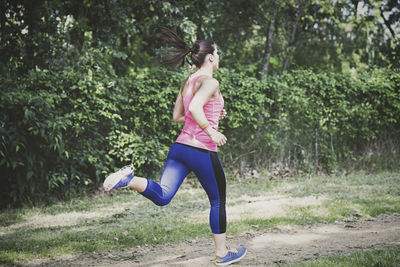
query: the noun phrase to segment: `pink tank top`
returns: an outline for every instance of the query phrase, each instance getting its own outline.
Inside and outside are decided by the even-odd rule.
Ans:
[[[192,75],[187,79],[187,84],[189,87],[186,93],[183,97],[183,101],[185,114],[185,123],[181,133],[175,142],[216,152],[217,150],[217,144],[213,142],[209,136],[205,133],[195,121],[192,116],[189,110],[189,105],[193,98],[193,94],[195,83],[200,76],[193,77]],[[224,106],[224,101],[221,93],[218,88],[219,93],[217,98],[213,100],[208,101],[203,107],[204,112],[207,119],[209,123],[214,129],[218,130],[219,117]]]

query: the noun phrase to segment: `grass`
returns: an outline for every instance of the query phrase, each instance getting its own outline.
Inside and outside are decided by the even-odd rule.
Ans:
[[[390,248],[375,250],[365,250],[357,252],[344,255],[337,256],[333,256],[325,257],[312,261],[303,262],[298,264],[289,265],[287,266],[294,267],[319,267],[323,266],[326,267],[330,266],[339,267],[349,267],[370,266],[383,267],[396,266],[400,266],[400,247]]]
[[[114,195],[99,194],[92,198],[78,199],[69,202],[38,208],[24,208],[4,211],[0,213],[0,263],[7,263],[11,264],[27,262],[34,259],[94,251],[117,250],[122,248],[170,242],[179,242],[187,239],[210,236],[208,221],[209,202],[204,192],[201,188],[181,188],[168,207],[158,207],[136,193],[124,191]],[[376,216],[382,213],[400,212],[400,173],[384,173],[373,175],[358,174],[340,177],[319,176],[294,178],[287,180],[276,181],[258,180],[238,182],[230,182],[227,189],[228,195],[228,209],[237,210],[241,207],[263,199],[262,201],[280,201],[284,199],[295,198],[294,203],[288,202],[270,216],[258,217],[253,214],[240,214],[239,219],[229,220],[228,234],[233,235],[245,232],[250,229],[257,230],[271,229],[279,225],[300,225],[324,222],[328,223],[348,218]],[[298,204],[300,199],[306,199],[305,204]],[[314,204],[309,204],[310,197],[314,200]]]

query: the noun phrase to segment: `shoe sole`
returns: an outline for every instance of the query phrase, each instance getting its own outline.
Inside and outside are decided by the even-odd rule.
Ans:
[[[107,177],[106,178],[103,183],[103,189],[107,192],[117,188],[114,188],[120,181],[128,175],[130,175],[134,176],[133,172],[134,170],[135,169],[131,166],[133,165],[129,165],[122,167],[120,170],[116,172],[111,174]],[[118,189],[125,188],[128,186],[119,186]],[[133,178],[132,176],[131,180]]]
[[[106,192],[111,191],[114,186],[118,184],[118,183],[121,179],[121,175],[117,175],[117,173],[115,173],[110,175],[104,180],[103,187]]]
[[[244,254],[240,257],[232,261],[224,263],[214,263],[218,266],[224,266],[229,265],[235,263],[239,261],[247,254],[247,249]]]

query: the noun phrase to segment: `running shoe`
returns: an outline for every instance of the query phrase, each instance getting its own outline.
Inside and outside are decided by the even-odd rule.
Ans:
[[[229,248],[227,255],[223,257],[216,256],[216,265],[223,266],[231,264],[239,261],[246,255],[247,251],[248,250],[244,247],[240,247],[235,250],[230,250]]]
[[[133,166],[129,165],[122,168],[118,171],[108,176],[105,180],[103,184],[103,187],[105,191],[109,191],[118,188],[123,188],[128,186],[129,182],[133,179],[134,175],[134,173],[133,175],[134,170]]]

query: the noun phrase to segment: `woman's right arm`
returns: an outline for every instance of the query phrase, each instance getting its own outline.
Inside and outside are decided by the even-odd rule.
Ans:
[[[173,113],[173,121],[176,122],[184,123],[185,121],[185,114],[184,109],[183,98],[182,96],[184,87],[186,83],[187,79],[182,83],[182,84],[176,100],[175,103]]]
[[[214,96],[218,89],[219,84],[217,80],[213,79],[207,79],[202,82],[200,87],[195,94],[189,106],[189,110],[193,118],[200,127],[204,128],[204,132],[209,135],[213,142],[220,146],[224,145],[228,139],[224,135],[211,127],[207,127],[209,123],[204,113],[203,106]]]
[[[176,122],[183,123],[185,122],[185,118],[183,101],[181,93],[179,93],[176,100],[173,113],[173,121]]]

